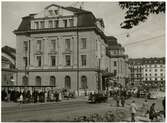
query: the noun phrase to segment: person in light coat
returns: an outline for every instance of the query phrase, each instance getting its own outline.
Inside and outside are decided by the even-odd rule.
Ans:
[[[60,91],[59,93],[59,101],[63,100],[62,99],[62,95]]]
[[[135,115],[137,111],[137,107],[134,100],[133,100],[130,106],[131,118],[131,122],[135,122]]]
[[[23,94],[20,94],[19,100],[17,100],[21,103],[19,104],[23,103]]]

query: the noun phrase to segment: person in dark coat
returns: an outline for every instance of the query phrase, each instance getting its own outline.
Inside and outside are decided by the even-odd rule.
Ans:
[[[30,103],[31,96],[30,91],[29,89],[26,94],[27,102]]]
[[[164,119],[165,117],[165,112],[166,114],[165,107],[165,96],[163,100],[162,99],[162,103],[164,110]]]
[[[153,103],[150,108],[149,114],[149,118],[152,122],[154,118],[156,118],[155,105],[155,103]]]
[[[121,96],[121,104],[123,108],[125,104],[125,97],[123,96]]]

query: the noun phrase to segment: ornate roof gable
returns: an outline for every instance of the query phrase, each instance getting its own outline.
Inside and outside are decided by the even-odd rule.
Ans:
[[[67,16],[74,15],[74,12],[67,9],[67,8],[54,4],[52,4],[44,8],[44,10],[38,13],[33,17],[35,18],[39,18],[52,17]]]

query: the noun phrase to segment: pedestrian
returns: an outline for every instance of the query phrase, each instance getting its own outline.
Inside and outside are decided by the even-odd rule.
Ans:
[[[165,117],[165,112],[166,114],[165,109],[165,96],[163,100],[162,99],[162,103],[164,110],[164,119]]]
[[[23,102],[23,94],[21,92],[19,99],[18,100],[21,105]]]
[[[148,106],[149,108],[148,101],[146,99],[142,105],[143,116],[146,117],[146,116],[149,112]]]
[[[130,106],[131,118],[131,122],[135,122],[135,116],[137,109],[137,107],[134,100],[133,100]]]
[[[60,91],[58,97],[60,98],[57,100],[61,101],[62,99],[62,95]]]
[[[155,103],[153,103],[150,108],[149,114],[149,118],[152,122],[154,119],[155,118],[156,118],[155,105]]]
[[[125,97],[123,96],[121,96],[121,104],[123,108],[125,104]]]
[[[45,95],[44,93],[45,98],[45,102],[47,102],[47,95],[48,95],[46,91],[45,90]]]
[[[117,107],[119,107],[119,102],[120,98],[119,100],[119,95],[117,94],[116,93],[115,98]]]

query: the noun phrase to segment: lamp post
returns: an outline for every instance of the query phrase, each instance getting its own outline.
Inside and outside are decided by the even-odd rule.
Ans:
[[[78,25],[78,14],[76,14],[77,18],[76,33],[77,31],[77,91],[79,97],[79,38]]]
[[[100,69],[101,61],[99,57],[99,63],[98,68],[99,66],[98,71],[98,94],[100,90],[101,77],[100,76]]]

